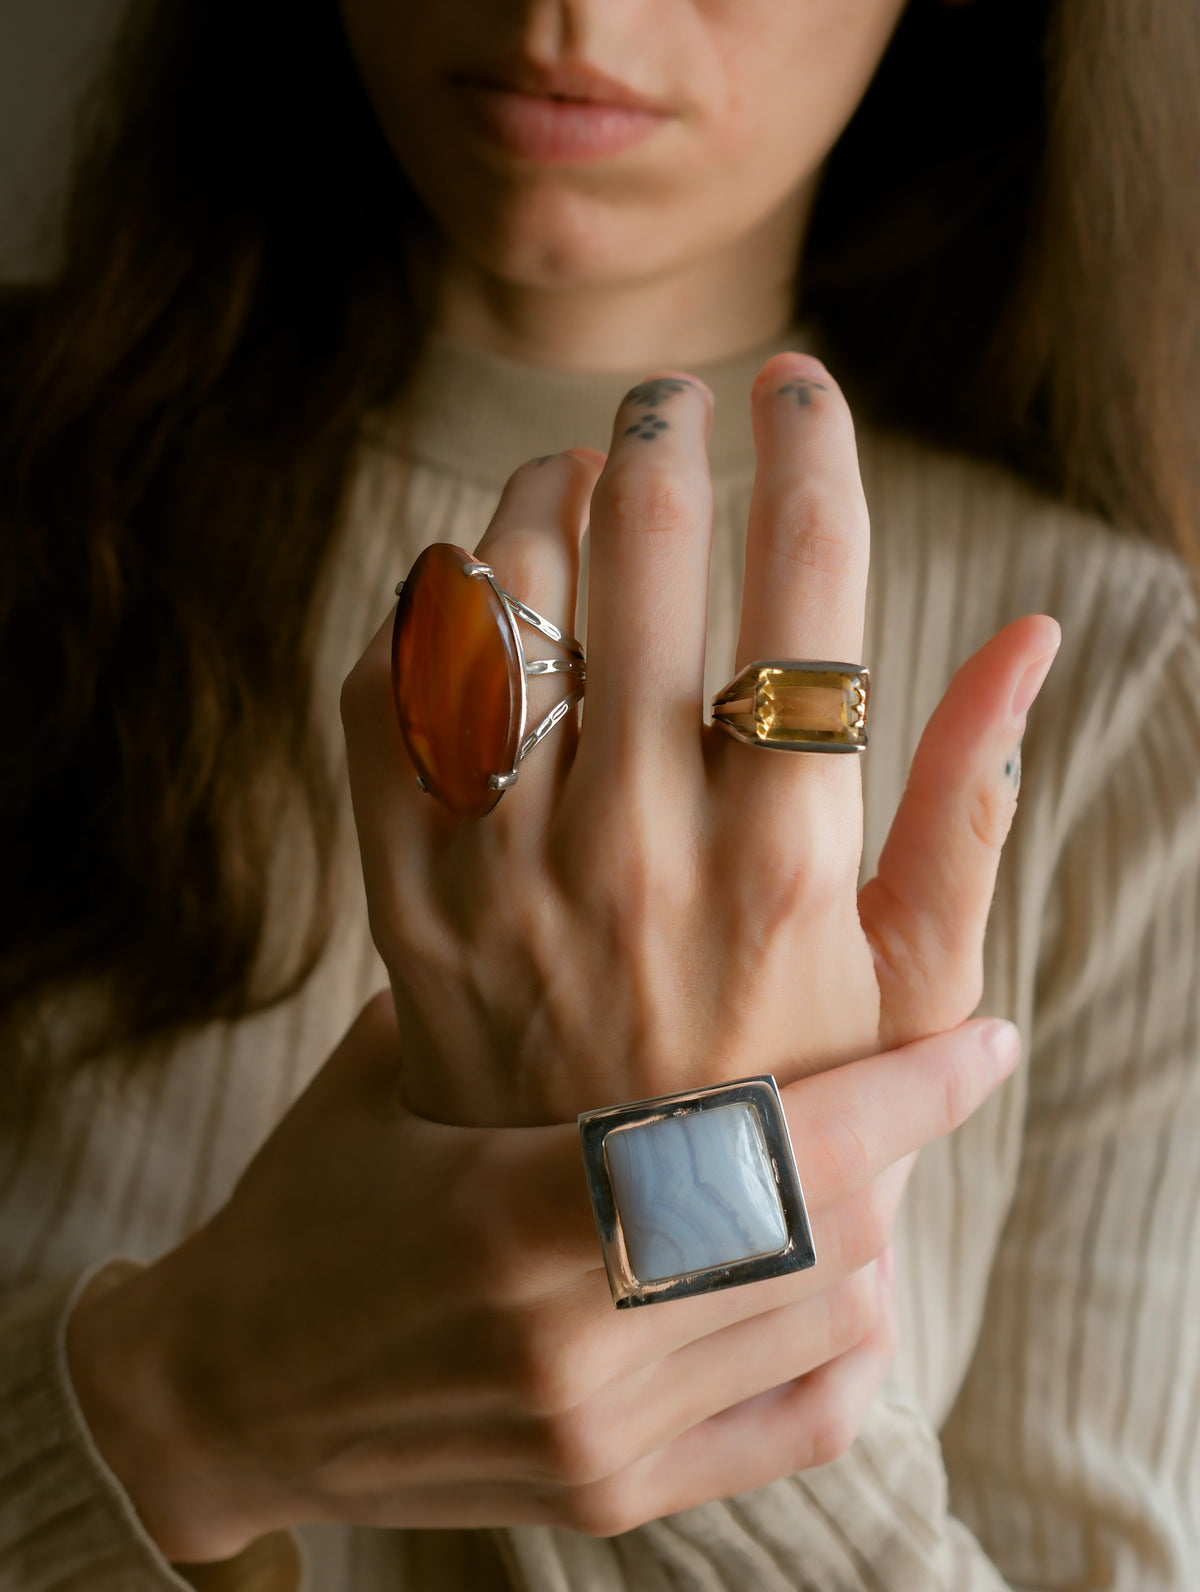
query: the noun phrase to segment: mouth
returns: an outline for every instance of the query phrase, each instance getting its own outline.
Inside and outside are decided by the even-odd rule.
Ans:
[[[582,164],[610,157],[643,141],[671,120],[671,110],[586,63],[558,63],[548,68],[521,61],[456,74],[450,81],[473,127],[489,142],[516,159],[537,164]]]

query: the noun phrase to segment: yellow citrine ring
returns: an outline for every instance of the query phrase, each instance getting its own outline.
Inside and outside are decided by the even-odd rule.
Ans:
[[[713,722],[742,743],[772,749],[806,752],[860,752],[867,746],[866,717],[869,689],[869,672],[861,666],[838,662],[787,659],[758,661],[748,665],[712,699]]]

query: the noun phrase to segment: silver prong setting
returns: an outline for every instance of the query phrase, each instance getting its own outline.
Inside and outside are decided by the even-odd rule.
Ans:
[[[585,677],[585,668],[583,662],[577,659],[539,659],[525,661],[525,673],[527,677],[558,674],[572,674],[582,681]]]

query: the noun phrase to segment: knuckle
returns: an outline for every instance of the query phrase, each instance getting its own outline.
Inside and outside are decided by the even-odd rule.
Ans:
[[[649,947],[671,932],[671,925],[687,924],[692,903],[689,877],[675,862],[669,849],[660,844],[632,810],[621,832],[597,834],[597,844],[587,849],[574,861],[580,892],[598,920],[607,925],[614,939],[622,945]]]
[[[680,483],[640,468],[635,470],[617,468],[605,483],[599,503],[610,535],[624,539],[629,536],[689,534],[695,517],[694,506]]]
[[[542,1458],[551,1480],[565,1488],[576,1492],[594,1486],[622,1468],[619,1439],[609,1430],[602,1429],[580,1408],[544,1420],[539,1433]]]
[[[612,1477],[601,1482],[574,1489],[559,1498],[557,1511],[562,1525],[583,1535],[598,1538],[618,1536],[635,1529],[653,1516],[644,1494],[633,1488],[621,1478]]]
[[[866,1179],[871,1163],[871,1155],[861,1124],[851,1111],[834,1111],[820,1123],[815,1132],[814,1152],[827,1186],[833,1190],[858,1188]]]
[[[989,851],[998,851],[1006,840],[1016,809],[1016,792],[1008,781],[1000,786],[990,782],[972,790],[965,804],[965,816],[971,833],[980,846]]]
[[[511,1334],[508,1357],[508,1380],[524,1408],[552,1428],[581,1402],[586,1393],[586,1372],[590,1357],[587,1345],[578,1332],[544,1319],[541,1314],[531,1313],[518,1322]]]
[[[838,577],[850,571],[863,556],[869,532],[866,507],[859,499],[848,502],[835,501],[828,492],[805,485],[797,485],[782,498],[775,518],[778,529],[776,544],[777,556],[785,566],[797,566],[806,572]]]
[[[857,1412],[843,1398],[831,1397],[818,1411],[810,1428],[806,1468],[817,1468],[834,1463],[848,1453],[857,1436],[859,1424]]]
[[[982,925],[978,932],[959,923],[930,921],[877,876],[870,884],[870,909],[864,919],[878,976],[892,992],[921,991],[921,1031],[930,1032],[952,1028],[966,1019],[975,1009],[984,994]]]
[[[497,538],[490,549],[492,565],[502,564],[502,569],[497,571],[497,577],[503,589],[515,591],[527,601],[534,600],[528,594],[537,592],[540,586],[544,587],[550,538],[548,533],[525,525],[505,529]]]

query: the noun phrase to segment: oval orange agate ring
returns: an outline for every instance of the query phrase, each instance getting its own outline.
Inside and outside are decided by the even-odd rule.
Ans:
[[[392,684],[398,722],[420,786],[461,819],[486,816],[517,780],[520,761],[560,722],[583,694],[585,671],[583,647],[554,624],[497,585],[492,569],[452,543],[433,543],[418,556],[407,578],[396,587],[398,601],[392,637]],[[570,692],[532,729],[528,729],[528,678],[548,673],[572,676]],[[562,647],[565,657],[528,660],[518,624],[523,622]]]

